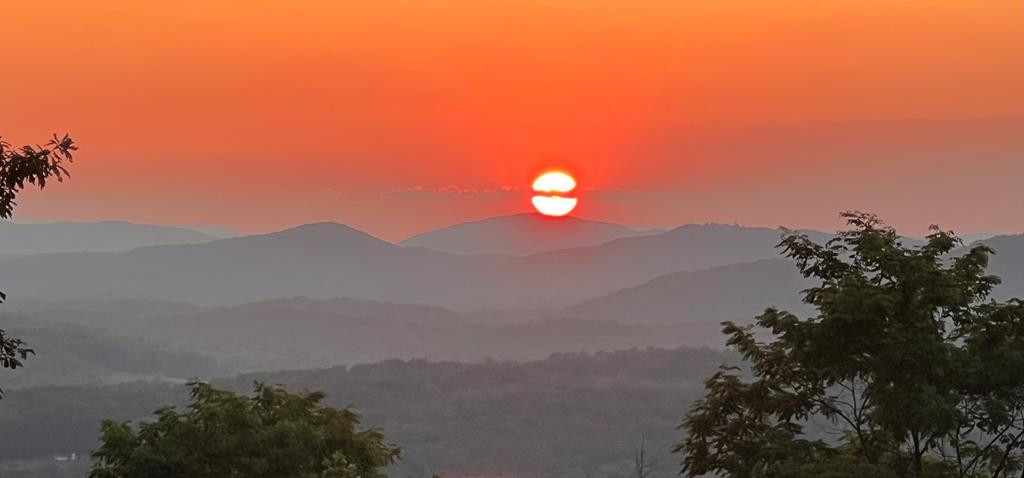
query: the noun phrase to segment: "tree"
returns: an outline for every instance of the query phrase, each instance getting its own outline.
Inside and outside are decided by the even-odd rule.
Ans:
[[[742,478],[816,476],[848,477],[873,476],[914,477],[933,476],[1002,478],[1021,471],[1024,447],[1024,301],[997,302],[988,297],[1000,279],[985,273],[992,250],[981,243],[965,249],[954,234],[934,227],[922,245],[906,246],[896,232],[873,215],[856,212],[843,214],[851,227],[822,246],[797,233],[786,233],[779,246],[805,276],[820,283],[803,292],[803,300],[818,312],[805,320],[786,312],[769,308],[750,326],[723,323],[729,345],[739,350],[749,368],[723,368],[706,382],[707,395],[693,406],[682,426],[687,435],[673,450],[685,454],[681,474],[692,477],[713,474]]]
[[[251,478],[384,478],[380,469],[392,463],[399,457],[400,449],[388,443],[379,431],[359,429],[359,417],[349,409],[335,409],[319,405],[325,395],[319,392],[292,394],[281,388],[256,383],[254,397],[243,396],[198,382],[189,383],[192,402],[184,413],[169,407],[158,410],[156,422],[141,424],[136,428],[127,422],[103,421],[100,449],[94,453],[90,478],[182,477],[197,478],[245,477]]]
[[[0,137],[0,219],[8,219],[12,216],[18,194],[28,185],[34,185],[43,189],[51,178],[61,181],[70,174],[64,166],[73,161],[73,152],[78,149],[68,134],[60,138],[55,135],[45,146],[36,146],[26,145],[19,148],[14,148]],[[0,329],[0,367],[14,370],[22,365],[22,361],[30,354],[34,354],[33,350],[28,348],[22,340],[8,336],[4,330]],[[6,299],[6,295],[0,291],[0,304]]]

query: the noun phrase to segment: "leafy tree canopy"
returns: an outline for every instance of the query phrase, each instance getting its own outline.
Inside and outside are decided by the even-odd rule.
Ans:
[[[13,213],[17,196],[28,184],[44,188],[51,177],[61,181],[69,175],[65,165],[73,160],[73,152],[78,149],[68,134],[61,137],[54,136],[45,146],[26,145],[19,148],[14,148],[0,137],[0,218],[9,219]]]
[[[684,455],[682,475],[693,477],[711,474],[734,477],[912,477],[932,476],[1001,478],[1020,475],[1024,459],[1024,301],[995,302],[988,296],[1000,280],[985,273],[992,250],[981,243],[962,250],[958,236],[934,227],[923,245],[907,246],[896,232],[873,215],[855,212],[843,214],[852,228],[822,246],[797,233],[787,233],[779,246],[805,276],[819,283],[803,292],[803,300],[818,311],[813,317],[803,318],[770,308],[750,326],[723,323],[729,344],[742,354],[750,369],[723,368],[706,382],[707,395],[691,409],[682,426],[687,435],[674,449]]]
[[[190,384],[192,402],[184,413],[169,407],[158,410],[156,421],[134,427],[128,422],[103,421],[100,449],[93,454],[93,466],[89,478],[183,477],[200,478],[245,477],[252,478],[379,478],[386,476],[380,470],[398,458],[400,449],[388,443],[378,431],[360,429],[358,415],[347,409],[340,410],[319,405],[324,396],[320,392],[292,394],[281,388],[257,383],[252,398],[214,388],[207,384],[196,382]]]
[[[73,152],[78,149],[68,134],[61,137],[54,136],[45,146],[36,146],[26,145],[16,149],[0,137],[0,219],[8,219],[12,216],[18,194],[28,185],[35,185],[42,189],[52,177],[61,182],[69,174],[65,166],[73,160]],[[0,367],[14,369],[20,367],[29,354],[35,353],[20,339],[8,336],[4,330],[0,329]],[[0,291],[0,302],[6,301],[6,295]]]

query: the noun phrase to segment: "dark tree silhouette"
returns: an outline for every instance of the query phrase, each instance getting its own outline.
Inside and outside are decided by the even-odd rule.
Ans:
[[[65,166],[73,160],[73,153],[78,148],[67,134],[62,137],[55,136],[43,146],[26,145],[16,149],[0,137],[0,219],[9,219],[13,213],[18,195],[28,185],[34,185],[42,189],[51,178],[61,182],[69,174]],[[33,350],[26,347],[22,340],[8,336],[4,330],[0,329],[0,367],[14,369],[20,367],[29,354],[34,354]],[[6,301],[6,295],[0,291],[0,302]]]
[[[1024,466],[1024,301],[997,302],[988,297],[1000,279],[985,272],[993,250],[980,243],[964,249],[955,234],[935,228],[922,246],[905,246],[895,231],[870,214],[846,213],[851,228],[822,246],[799,234],[788,234],[780,245],[805,276],[820,282],[803,293],[805,302],[818,310],[814,317],[804,318],[771,308],[746,328],[726,322],[724,332],[749,365],[749,371],[726,367],[706,381],[707,395],[688,413],[683,426],[687,435],[674,449],[684,455],[682,474],[692,477],[709,475],[747,478],[802,477],[910,477],[1003,478],[1020,475]]]

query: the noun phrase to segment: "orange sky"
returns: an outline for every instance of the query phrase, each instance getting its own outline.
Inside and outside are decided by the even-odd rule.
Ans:
[[[0,134],[13,143],[39,141],[53,132],[70,132],[83,145],[70,183],[24,198],[18,217],[128,220],[172,224],[222,224],[244,231],[263,231],[316,220],[342,221],[390,240],[456,221],[530,210],[529,182],[541,170],[558,167],[575,173],[582,189],[579,216],[638,225],[666,226],[705,221],[832,228],[841,209],[870,209],[915,234],[933,222],[964,231],[1024,231],[1024,6],[1020,0],[919,0],[915,1],[723,0],[711,2],[622,0],[200,1],[74,1],[6,2],[1,11]]]

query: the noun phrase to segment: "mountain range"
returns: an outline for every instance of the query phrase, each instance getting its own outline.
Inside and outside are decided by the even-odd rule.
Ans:
[[[23,255],[58,252],[89,251],[104,252],[125,251],[139,247],[163,244],[201,243],[218,239],[218,237],[187,228],[139,224],[119,221],[31,223],[19,223],[7,221],[0,221],[0,255]]]
[[[0,320],[10,332],[25,338],[47,358],[30,362],[32,384],[74,384],[107,382],[126,378],[126,370],[153,371],[114,361],[110,357],[133,357],[137,350],[148,350],[153,360],[179,353],[179,363],[207,364],[195,371],[218,370],[225,374],[262,370],[292,369],[362,363],[395,358],[476,361],[491,359],[536,359],[567,350],[614,350],[635,347],[693,345],[722,345],[718,324],[697,329],[683,325],[620,324],[614,321],[550,317],[504,322],[460,314],[442,308],[346,299],[317,300],[297,296],[224,307],[198,307],[185,304],[133,301],[91,301],[41,302],[14,300],[0,311]],[[179,367],[164,367],[166,377],[188,378]],[[23,386],[25,377],[16,375],[3,381],[13,388]],[[78,354],[63,367],[50,366],[71,353]]]
[[[799,306],[796,294],[806,285],[792,265],[778,256],[779,229],[712,224],[687,225],[666,231],[623,236],[595,245],[563,248],[522,256],[503,254],[454,254],[412,245],[417,242],[452,252],[475,236],[494,238],[511,229],[510,236],[529,236],[538,224],[577,231],[574,240],[555,244],[545,232],[518,252],[543,245],[558,247],[636,231],[627,227],[576,219],[567,222],[537,223],[531,216],[510,216],[445,228],[396,245],[338,223],[315,223],[271,233],[228,238],[201,243],[143,247],[121,252],[68,252],[4,257],[0,269],[0,290],[21,298],[51,300],[153,300],[192,303],[207,306],[236,304],[289,297],[340,298],[441,307],[463,312],[487,310],[547,311],[534,316],[589,318],[635,323],[669,323],[749,317],[767,305]],[[1000,235],[984,240],[998,251],[992,262],[992,271],[1004,277],[1006,285],[996,292],[1009,296],[1024,293],[1024,235]],[[828,241],[829,233],[806,231],[816,242]],[[515,252],[511,240],[489,251]]]
[[[689,225],[656,234],[620,238],[595,245],[553,250],[525,256],[452,254],[415,246],[398,246],[339,223],[316,223],[274,233],[218,240],[202,243],[142,247],[122,252],[69,252],[5,258],[0,271],[0,289],[19,297],[46,299],[140,299],[188,302],[200,305],[228,305],[284,297],[304,296],[317,299],[346,298],[444,307],[459,311],[507,309],[516,310],[560,309],[611,294],[618,294],[564,311],[567,315],[606,318],[617,310],[615,320],[622,320],[626,310],[648,310],[656,322],[662,322],[684,302],[691,303],[697,298],[723,298],[691,313],[703,316],[750,312],[736,304],[752,304],[800,289],[791,270],[778,263],[740,264],[778,258],[781,230],[720,225]],[[999,236],[985,240],[1001,251],[993,260],[993,270],[1005,276],[1008,292],[1023,290],[1020,266],[1024,261],[1024,237]],[[832,237],[821,232],[806,232],[820,243]],[[612,302],[632,302],[616,310]],[[642,292],[661,301],[644,299]]]
[[[704,322],[717,324],[725,320],[747,322],[770,306],[794,312],[806,312],[805,305],[801,303],[800,291],[810,286],[812,282],[802,277],[793,262],[783,259],[766,259],[758,261],[692,271],[682,271],[664,275],[640,285],[623,289],[610,294],[588,300],[560,311],[564,316],[631,323],[661,323],[666,324]]]
[[[648,281],[664,274],[776,257],[780,230],[714,225],[686,226],[658,234],[617,239],[599,245],[556,250],[522,257],[483,255],[455,255],[419,247],[400,247],[338,223],[317,223],[269,234],[218,240],[205,243],[143,247],[124,252],[80,252],[43,254],[5,260],[0,271],[0,289],[25,298],[60,299],[146,299],[190,302],[201,305],[228,305],[265,299],[295,296],[318,298],[345,297],[368,300],[441,306],[462,310],[561,307]]]
[[[654,234],[665,231],[654,230],[638,231],[623,225],[588,220],[571,217],[550,217],[532,213],[490,218],[477,221],[462,223],[416,235],[397,243],[402,246],[422,247],[452,254],[491,254],[524,256],[553,250],[596,245],[620,238]]]

